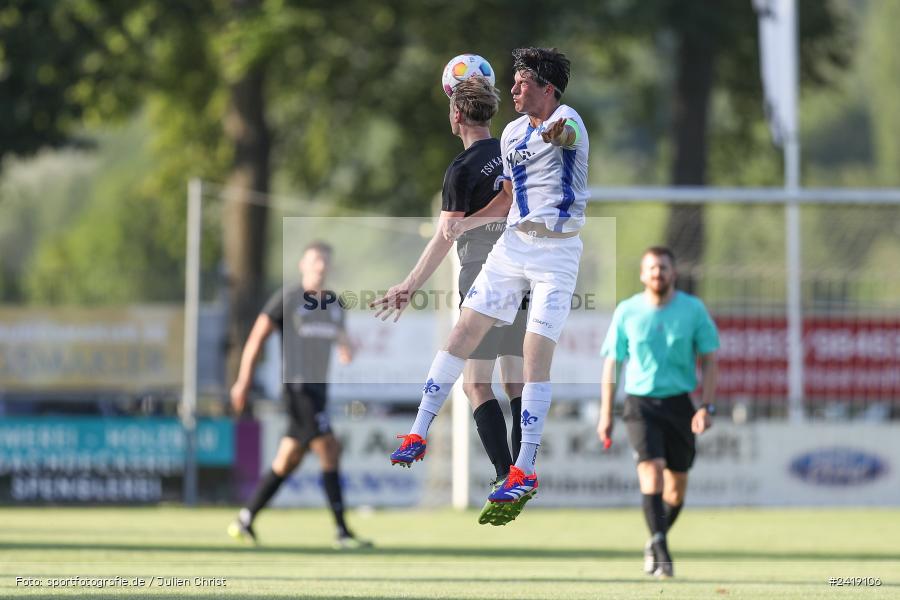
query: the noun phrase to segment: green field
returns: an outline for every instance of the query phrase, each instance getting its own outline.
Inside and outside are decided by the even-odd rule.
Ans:
[[[375,550],[344,552],[331,550],[331,517],[321,510],[271,510],[262,514],[256,527],[263,543],[258,548],[235,543],[223,533],[234,510],[166,508],[128,509],[89,508],[3,509],[0,536],[0,597],[104,597],[151,596],[155,598],[435,598],[584,599],[607,598],[900,598],[900,510],[812,510],[686,509],[670,536],[677,578],[660,582],[641,573],[641,547],[645,537],[640,510],[545,510],[531,508],[508,527],[478,526],[473,512],[393,510],[351,514],[353,527],[377,543]],[[161,586],[153,579],[147,588],[48,588],[50,577],[187,578],[187,587]],[[831,587],[829,577],[879,577],[881,587]],[[194,585],[194,577],[225,579],[225,587]],[[16,576],[41,580],[43,587],[17,587]]]

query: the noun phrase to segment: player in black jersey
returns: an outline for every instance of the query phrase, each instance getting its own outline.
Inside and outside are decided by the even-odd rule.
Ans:
[[[343,364],[352,361],[352,350],[346,333],[344,309],[339,302],[328,302],[332,296],[323,288],[332,253],[331,247],[323,242],[313,242],[305,249],[300,262],[301,285],[284,290],[280,289],[269,299],[256,321],[243,350],[238,377],[231,390],[232,407],[239,415],[244,409],[253,378],[256,360],[266,339],[277,330],[281,333],[283,342],[283,370],[284,392],[289,420],[288,430],[282,438],[270,470],[259,484],[250,502],[239,512],[238,517],[228,528],[229,536],[257,540],[252,524],[257,514],[271,499],[288,476],[300,463],[308,448],[319,456],[322,470],[323,487],[337,526],[336,548],[353,548],[371,546],[369,542],[356,538],[345,523],[339,468],[340,445],[331,429],[325,407],[327,399],[327,378],[332,346],[337,344],[339,358]]]
[[[410,297],[433,273],[454,244],[442,235],[444,222],[473,214],[488,204],[496,195],[503,170],[499,140],[490,136],[490,121],[499,106],[498,92],[483,78],[475,76],[459,83],[451,97],[449,118],[452,132],[462,140],[465,150],[455,158],[446,171],[443,183],[442,208],[435,234],[404,281],[390,288],[384,297],[371,304],[380,310],[375,314],[385,319],[392,315],[397,319],[408,304]],[[463,388],[470,402],[480,438],[496,472],[498,483],[505,479],[515,458],[507,444],[505,419],[491,386],[495,361],[499,359],[502,384],[511,404],[512,420],[511,446],[513,453],[518,454],[521,438],[522,355],[527,313],[524,302],[512,326],[493,328],[466,362],[463,373]],[[506,223],[492,222],[470,230],[457,239],[457,249],[461,264],[459,280],[460,302],[471,287],[494,244],[503,232]],[[479,518],[480,523],[505,524],[516,517],[522,508],[523,502],[499,506],[488,503]]]

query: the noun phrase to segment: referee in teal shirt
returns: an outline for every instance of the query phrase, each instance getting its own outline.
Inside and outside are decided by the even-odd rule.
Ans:
[[[645,572],[660,577],[671,577],[674,572],[665,537],[682,507],[690,468],[695,457],[695,434],[700,434],[710,427],[717,374],[715,352],[719,346],[717,329],[701,300],[675,288],[675,257],[667,247],[650,247],[642,255],[640,277],[645,290],[620,303],[616,309],[602,349],[605,358],[601,394],[601,405],[598,435],[605,444],[610,440],[613,426],[613,402],[617,378],[622,362],[628,359],[625,377],[626,400],[623,415],[630,442],[634,449],[645,517],[651,536],[645,547]],[[702,375],[702,404],[696,410],[689,395],[697,386],[696,368],[698,356]]]

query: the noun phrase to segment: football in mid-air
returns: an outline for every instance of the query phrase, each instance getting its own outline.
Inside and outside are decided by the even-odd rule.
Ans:
[[[489,62],[479,55],[473,54],[462,54],[455,57],[448,62],[444,69],[442,77],[442,88],[449,98],[458,84],[471,76],[478,75],[485,77],[492,86],[495,85],[495,76],[494,71]]]

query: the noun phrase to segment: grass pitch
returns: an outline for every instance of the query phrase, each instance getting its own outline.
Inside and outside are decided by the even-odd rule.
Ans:
[[[235,509],[131,508],[17,508],[0,510],[0,598],[117,598],[128,597],[179,598],[413,598],[417,599],[524,598],[530,599],[731,598],[900,598],[900,510],[796,510],[700,509],[687,507],[669,537],[677,578],[660,582],[641,573],[641,553],[646,534],[639,509],[595,510],[545,510],[531,504],[517,521],[505,527],[478,526],[476,512],[399,510],[349,515],[352,528],[378,545],[374,550],[333,551],[331,516],[323,510],[267,510],[256,522],[261,546],[239,545],[225,535],[225,528],[235,514]],[[145,579],[144,587],[86,587],[100,578]],[[829,585],[829,578],[879,577],[880,586]],[[77,577],[81,582],[51,589],[51,578]],[[17,577],[33,579],[31,587],[16,581]]]

